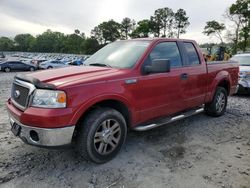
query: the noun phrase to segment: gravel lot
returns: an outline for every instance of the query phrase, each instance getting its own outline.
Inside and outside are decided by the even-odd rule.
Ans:
[[[222,117],[216,118],[209,117],[203,114],[200,114],[187,119],[146,132],[130,132],[124,147],[117,157],[108,163],[101,165],[86,162],[80,159],[72,149],[62,150],[49,150],[30,146],[25,144],[11,133],[5,103],[10,94],[11,83],[16,73],[1,73],[0,74],[0,187],[7,188],[16,187],[20,188],[35,187],[65,187],[98,188],[144,188],[177,187],[200,188],[224,187],[227,188],[250,188],[250,95],[238,96],[230,97],[226,114]]]

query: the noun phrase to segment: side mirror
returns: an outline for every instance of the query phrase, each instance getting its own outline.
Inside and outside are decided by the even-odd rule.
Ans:
[[[148,66],[145,66],[144,69],[144,73],[146,74],[157,73],[161,73],[170,72],[170,60],[168,59],[155,59],[154,61],[153,59],[152,65]]]

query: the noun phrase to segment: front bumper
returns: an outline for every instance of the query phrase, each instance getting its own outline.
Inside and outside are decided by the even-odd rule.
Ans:
[[[250,90],[250,79],[249,78],[247,79],[241,78],[238,83],[238,87],[237,91],[238,93],[241,92],[249,92]]]
[[[13,117],[14,116],[9,115],[10,123],[12,127],[14,126],[18,126],[19,128],[18,132],[16,132],[16,136],[18,136],[26,143],[32,145],[44,147],[55,147],[67,145],[71,144],[73,135],[75,128],[75,126],[71,126],[60,128],[41,128],[28,126],[21,123]]]

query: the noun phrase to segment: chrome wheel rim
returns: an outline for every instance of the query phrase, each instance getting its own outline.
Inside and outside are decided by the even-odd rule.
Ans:
[[[111,119],[107,119],[100,124],[95,133],[94,138],[94,143],[95,149],[99,154],[104,155],[108,154],[115,150],[115,147],[116,149],[118,145],[121,137],[121,130],[120,125],[117,120]]]
[[[5,68],[5,72],[10,72],[10,68]]]
[[[224,94],[225,93],[221,93],[217,96],[216,101],[216,111],[220,113],[221,112],[222,112],[225,106],[226,102],[226,98]]]

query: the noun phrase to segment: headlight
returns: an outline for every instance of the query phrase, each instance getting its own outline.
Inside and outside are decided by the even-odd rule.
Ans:
[[[53,90],[37,89],[35,92],[31,105],[31,106],[35,107],[48,108],[65,108],[66,106],[66,95],[64,91]]]

